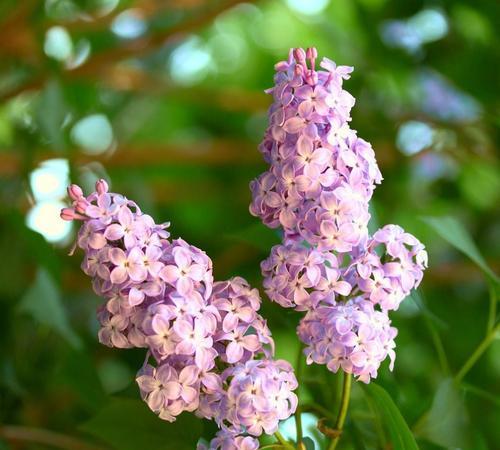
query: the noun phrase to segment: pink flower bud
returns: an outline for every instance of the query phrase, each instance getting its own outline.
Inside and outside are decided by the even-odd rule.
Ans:
[[[306,55],[305,51],[301,48],[295,48],[293,52],[294,57],[296,61],[300,64],[304,64],[305,63]]]
[[[73,200],[77,200],[81,197],[83,196],[83,192],[81,188],[77,185],[76,184],[72,184],[67,188],[68,196]]]
[[[75,211],[81,214],[85,214],[85,212],[88,206],[89,206],[89,202],[83,197],[82,197],[78,199],[75,204]]]
[[[68,221],[71,221],[76,219],[76,215],[74,210],[71,208],[63,208],[61,211],[60,215],[61,219]]]
[[[311,60],[310,61],[311,71],[314,71],[315,69],[315,61],[317,57],[317,52],[316,48],[312,47],[313,48],[308,48],[306,52],[307,59]]]
[[[103,194],[108,192],[109,187],[107,182],[103,179],[101,179],[96,182],[96,190],[99,195]]]
[[[312,61],[316,59],[318,54],[316,49],[315,47],[311,47],[306,50],[306,57]]]

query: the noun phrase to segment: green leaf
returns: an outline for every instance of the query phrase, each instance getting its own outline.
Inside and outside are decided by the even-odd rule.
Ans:
[[[41,131],[44,137],[52,147],[57,150],[63,150],[65,146],[65,142],[62,129],[68,113],[67,105],[66,105],[62,88],[58,81],[54,80],[50,80],[46,85],[40,96],[36,117]]]
[[[449,216],[433,217],[427,216],[420,219],[434,229],[442,238],[467,256],[481,268],[484,273],[497,282],[498,282],[498,277],[489,267],[466,229],[459,221],[454,218]]]
[[[59,289],[49,273],[46,269],[40,268],[37,273],[35,281],[23,297],[19,306],[19,311],[30,314],[36,321],[58,332],[61,336],[65,338],[71,346],[78,349],[82,347],[82,343],[80,339],[70,326],[66,313],[63,306]]]
[[[201,434],[201,421],[190,414],[181,414],[175,423],[169,423],[158,418],[154,413],[150,411],[145,403],[139,400],[123,398],[113,398],[97,415],[81,426],[83,430],[107,443],[117,450],[136,450],[140,449],[155,450],[193,450]]]
[[[415,440],[406,422],[389,394],[380,386],[372,382],[372,383],[362,386],[366,395],[373,405],[382,422],[388,430],[393,450],[419,450]]]
[[[303,442],[305,446],[306,450],[315,450],[315,444],[313,440],[309,437],[304,437],[303,440]]]
[[[468,427],[468,418],[462,395],[454,382],[451,378],[446,378],[439,386],[437,390],[430,410],[426,413],[415,431],[418,436],[426,439],[434,443],[445,447],[464,448],[470,448],[469,443],[469,437],[467,433]]]
[[[98,410],[103,407],[107,400],[107,396],[104,390],[96,369],[96,362],[87,352],[71,350],[64,355],[64,359],[59,370],[54,378],[55,387],[60,391],[62,386],[68,387],[72,393],[77,395],[78,399],[84,408],[91,413],[95,413]]]
[[[410,293],[409,298],[414,302],[417,307],[422,313],[427,318],[434,324],[438,326],[439,328],[444,329],[448,328],[448,324],[440,318],[430,310],[422,297],[421,293],[417,290],[412,290]]]

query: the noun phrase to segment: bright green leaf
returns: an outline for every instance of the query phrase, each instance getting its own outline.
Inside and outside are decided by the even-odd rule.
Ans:
[[[70,325],[62,303],[61,296],[58,287],[46,269],[40,268],[38,272],[34,283],[25,294],[19,306],[19,310],[30,314],[38,322],[49,327],[59,333],[63,337],[75,348],[81,348],[82,344],[80,339],[73,330]]]
[[[145,403],[139,400],[123,398],[114,398],[109,404],[81,427],[85,431],[103,440],[117,450],[136,450],[140,449],[155,450],[193,450],[201,434],[201,421],[190,414],[181,414],[175,423],[168,423],[158,418],[154,413],[150,411]]]
[[[498,282],[498,277],[489,267],[467,231],[461,223],[454,218],[449,216],[433,217],[428,216],[420,218],[430,226],[444,239],[453,246],[465,254],[482,269],[484,273],[494,280]]]
[[[452,379],[447,377],[440,385],[437,390],[431,407],[420,423],[416,431],[419,436],[444,447],[469,448],[467,431],[468,427],[468,419],[462,395]]]
[[[377,413],[380,417],[382,422],[386,427],[389,433],[392,450],[419,450],[414,437],[402,415],[389,394],[380,386],[374,383],[370,383],[362,386],[366,395],[371,401]]]

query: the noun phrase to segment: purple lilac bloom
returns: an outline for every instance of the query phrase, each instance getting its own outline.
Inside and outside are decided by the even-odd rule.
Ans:
[[[101,180],[96,183],[96,191],[85,198],[79,186],[73,185],[67,189],[73,204],[60,213],[64,219],[82,221],[76,244],[85,252],[82,270],[91,277],[94,289],[106,302],[98,308],[97,316],[101,327],[98,333],[99,341],[107,346],[120,348],[143,347],[148,349],[146,361],[136,378],[143,399],[160,418],[172,422],[183,411],[193,412],[200,417],[216,420],[223,428],[208,448],[254,450],[258,448],[258,441],[247,434],[257,436],[276,427],[278,421],[289,417],[295,409],[296,398],[292,391],[298,386],[290,366],[283,361],[273,361],[274,343],[266,322],[258,313],[261,303],[259,293],[242,278],[236,277],[226,281],[214,283],[211,260],[204,252],[179,238],[170,242],[166,224],[156,225],[151,217],[142,213],[135,203],[118,194],[110,193],[106,182]],[[246,401],[245,417],[228,416],[226,404],[241,397],[236,391],[239,380],[246,380],[245,373],[259,386],[260,397],[241,396]],[[263,389],[269,396],[265,405],[262,399]],[[265,426],[258,421],[265,416],[267,421]]]
[[[298,48],[290,51],[288,60],[276,64],[275,86],[265,92],[273,95],[273,103],[269,110],[269,125],[259,149],[270,168],[251,183],[252,199],[249,212],[261,219],[269,228],[283,228],[283,243],[272,248],[270,255],[261,265],[266,293],[270,299],[285,307],[307,312],[298,329],[299,338],[307,344],[306,353],[308,361],[324,364],[334,373],[340,368],[366,382],[375,377],[380,363],[389,355],[393,365],[396,330],[389,325],[388,311],[397,309],[400,303],[420,282],[427,264],[427,254],[423,245],[413,236],[396,225],[387,225],[370,237],[367,226],[370,219],[368,204],[375,188],[382,180],[371,145],[359,137],[350,126],[350,112],[355,100],[342,86],[344,81],[350,78],[352,67],[340,66],[324,57],[318,71],[315,66],[317,51],[313,48],[305,50]]]
[[[351,277],[353,282],[359,289],[364,297],[376,304],[380,304],[381,310],[396,310],[404,299],[409,295],[410,291],[419,285],[423,276],[423,272],[427,266],[427,253],[421,243],[412,235],[406,232],[400,227],[396,225],[386,225],[375,233],[373,237],[368,242],[364,253],[358,258],[354,259],[351,265],[355,270]],[[377,251],[385,256],[381,259],[378,255]]]
[[[297,403],[297,397],[293,392],[298,384],[290,364],[283,360],[274,361],[265,358],[264,360],[253,360],[228,368],[223,374],[224,383],[228,386],[226,394],[222,399],[221,414],[218,421],[238,432],[246,431],[250,435],[259,436],[263,433],[271,434],[277,431],[279,421],[287,418],[296,411]]]
[[[380,183],[381,178],[371,145],[356,136],[356,131],[349,129],[350,110],[354,104],[354,98],[342,88],[342,81],[350,77],[351,68],[338,66],[326,59],[320,64],[324,70],[315,70],[315,52],[309,52],[309,58],[301,48],[290,51],[289,60],[276,64],[275,86],[267,92],[273,94],[274,102],[269,111],[269,125],[260,149],[270,166],[270,170],[251,183],[253,200],[249,210],[252,214],[260,217],[267,226],[274,228],[282,225],[286,238],[304,239],[322,249],[348,252],[366,238],[368,220],[367,205],[376,183]]]
[[[394,349],[397,330],[390,326],[390,321],[387,314],[376,310],[371,302],[358,297],[345,303],[323,306],[309,311],[300,322],[297,332],[300,338],[306,345],[305,352],[308,363],[326,364],[329,370],[336,372],[340,369],[348,373],[352,373],[361,381],[366,383],[377,376],[377,371],[382,361],[389,355],[390,361],[390,369],[393,369],[395,354]]]
[[[317,306],[321,301],[334,302],[336,297],[349,295],[351,291],[351,286],[348,282],[340,280],[340,271],[338,267],[338,261],[335,255],[331,253],[314,249],[295,242],[274,246],[269,257],[261,263],[262,272],[264,277],[264,287],[269,298],[284,307],[293,307],[299,311],[306,311]]]

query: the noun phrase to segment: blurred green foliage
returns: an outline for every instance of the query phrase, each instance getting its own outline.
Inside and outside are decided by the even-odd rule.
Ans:
[[[259,264],[279,237],[248,214],[250,180],[265,169],[257,148],[265,127],[269,98],[261,92],[272,84],[273,63],[286,57],[289,47],[316,45],[320,54],[356,68],[346,87],[356,98],[352,126],[374,146],[385,181],[374,193],[371,227],[398,222],[428,245],[430,265],[421,288],[391,317],[399,330],[396,368],[392,374],[384,365],[376,384],[362,389],[356,383],[341,448],[416,448],[444,448],[483,449],[500,447],[500,346],[497,323],[500,177],[498,156],[500,116],[498,62],[500,54],[498,2],[486,0],[434,2],[383,0],[279,0],[248,2],[221,0],[65,0],[25,1],[3,0],[0,5],[3,36],[0,48],[0,252],[3,264],[0,270],[0,449],[192,449],[199,434],[210,439],[215,427],[186,415],[172,426],[159,420],[141,403],[133,378],[143,359],[142,351],[116,351],[97,344],[95,310],[99,302],[78,265],[81,255],[67,256],[76,231],[57,219],[57,210],[65,200],[64,187],[70,179],[89,188],[98,176],[110,179],[113,189],[132,198],[159,221],[172,221],[171,232],[208,251],[218,280],[239,274],[260,288]],[[301,397],[316,410],[310,421],[337,410],[339,378],[320,367],[307,367]],[[278,355],[295,362],[298,345],[294,332],[298,316],[265,300],[262,308],[275,337]]]

